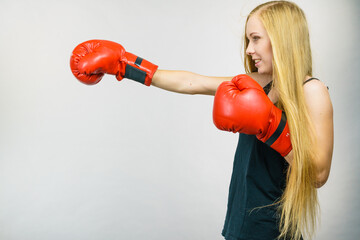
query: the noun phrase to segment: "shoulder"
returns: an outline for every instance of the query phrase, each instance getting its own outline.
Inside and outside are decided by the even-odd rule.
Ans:
[[[322,81],[315,79],[309,81],[308,80],[304,81],[304,85],[303,86],[304,90],[305,98],[309,98],[324,97],[329,96],[328,88],[327,87]]]
[[[321,81],[317,80],[313,80],[306,82],[303,87],[304,89],[304,94],[307,105],[309,109],[310,113],[327,114],[332,114],[333,108],[332,110],[332,105],[328,89],[326,85]]]

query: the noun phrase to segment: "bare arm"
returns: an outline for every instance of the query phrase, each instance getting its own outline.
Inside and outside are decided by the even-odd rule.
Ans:
[[[317,158],[315,163],[318,170],[317,177],[318,181],[317,187],[323,186],[326,182],[330,173],[331,164],[333,151],[334,133],[333,126],[333,109],[330,97],[328,91],[326,87],[322,82],[318,81],[312,81],[304,85],[304,89],[305,97],[310,117],[315,127],[316,139],[318,143],[316,151],[317,153]],[[291,152],[284,158],[290,163],[293,157]]]
[[[157,70],[154,75],[152,79],[152,85],[165,90],[185,94],[193,94],[214,95],[218,86],[224,81],[230,81],[233,77],[213,77],[205,76],[190,72],[186,71],[166,70]]]

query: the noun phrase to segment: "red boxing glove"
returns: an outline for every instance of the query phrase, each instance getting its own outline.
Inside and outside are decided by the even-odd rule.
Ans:
[[[285,114],[273,104],[259,84],[249,76],[243,74],[235,77],[231,81],[223,82],[217,89],[214,100],[213,113],[213,119],[215,126],[221,130],[244,133],[254,135],[261,141],[265,143],[280,153],[284,158],[292,149],[289,130]]]
[[[77,79],[86,84],[92,85],[97,83],[101,80],[105,73],[115,75],[119,81],[125,78],[131,79],[146,85],[150,86],[154,74],[158,67],[158,66],[151,63],[131,53],[125,51],[125,50],[120,44],[105,40],[90,40],[80,44],[73,50],[70,61],[70,65],[72,72]]]

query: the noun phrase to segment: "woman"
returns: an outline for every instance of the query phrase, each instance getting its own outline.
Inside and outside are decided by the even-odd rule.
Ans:
[[[148,86],[152,85],[166,90],[181,93],[215,95],[214,104],[214,123],[221,130],[240,132],[229,193],[228,210],[222,235],[228,240],[251,239],[301,239],[302,235],[311,238],[316,226],[318,211],[317,189],[325,184],[329,175],[333,148],[333,112],[328,90],[322,82],[312,77],[312,60],[307,23],[303,12],[295,3],[284,1],[272,1],[258,6],[248,16],[245,27],[244,47],[245,51],[244,55],[246,74],[233,77],[208,77],[184,71],[158,70],[157,66],[126,51],[120,44],[102,40],[91,40],[79,45],[74,49],[70,63],[73,74],[84,84],[97,84],[104,74],[114,74],[118,80],[125,78],[132,79]]]

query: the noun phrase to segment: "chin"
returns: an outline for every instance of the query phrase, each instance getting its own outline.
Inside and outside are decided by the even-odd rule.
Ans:
[[[259,70],[258,68],[258,74],[265,75],[271,75],[272,73],[272,71],[270,70],[265,70],[260,68]]]

